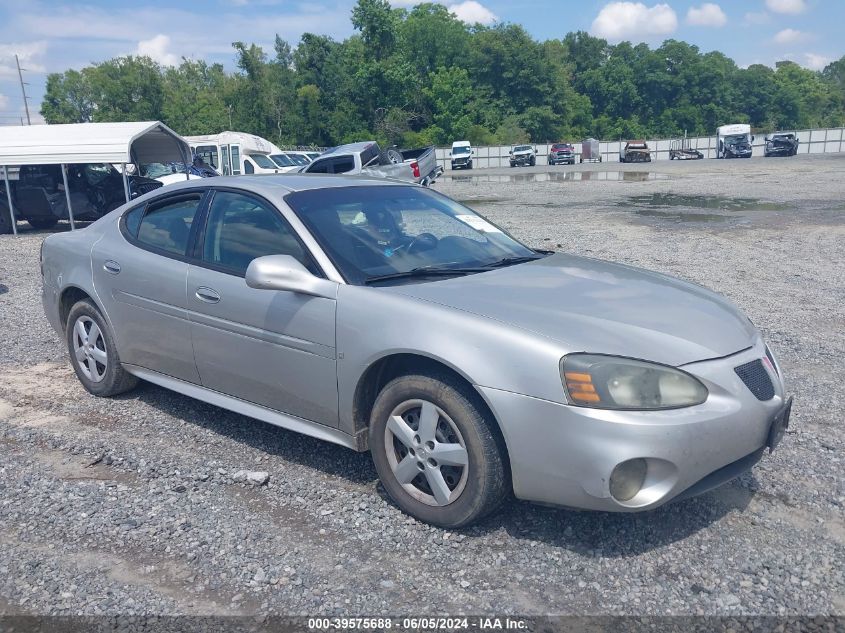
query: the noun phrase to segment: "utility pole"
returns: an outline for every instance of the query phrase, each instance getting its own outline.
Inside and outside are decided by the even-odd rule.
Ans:
[[[26,113],[27,125],[31,125],[31,121],[28,106],[28,100],[25,89],[25,82],[23,81],[21,69],[19,62],[18,54],[15,54],[15,57],[18,74]]]

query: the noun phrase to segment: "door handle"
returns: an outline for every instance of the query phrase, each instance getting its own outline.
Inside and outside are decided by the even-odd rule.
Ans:
[[[195,295],[199,300],[208,303],[218,303],[220,300],[220,296],[218,292],[212,289],[207,287],[202,286],[197,288]]]
[[[103,269],[107,272],[115,275],[120,273],[121,267],[119,263],[115,261],[111,260],[106,260],[103,265]]]

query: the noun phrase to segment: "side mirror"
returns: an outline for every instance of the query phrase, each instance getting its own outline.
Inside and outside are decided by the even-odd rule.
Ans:
[[[283,291],[288,291],[318,297],[336,299],[337,283],[316,277],[311,273],[297,260],[289,255],[270,255],[257,258],[251,261],[247,269],[245,277],[246,283],[250,288]]]
[[[755,137],[756,136],[752,135],[751,140],[753,142],[755,141]]]

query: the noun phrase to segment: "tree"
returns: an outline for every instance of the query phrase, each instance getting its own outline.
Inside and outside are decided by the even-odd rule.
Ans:
[[[476,144],[576,140],[583,137],[620,138],[711,134],[719,124],[748,121],[759,131],[841,125],[845,117],[845,56],[818,73],[791,62],[779,62],[775,69],[755,64],[743,70],[721,52],[703,52],[686,42],[670,39],[655,48],[625,41],[614,45],[583,32],[568,33],[561,38],[538,42],[519,25],[467,26],[440,3],[422,3],[409,10],[392,8],[390,0],[358,0],[351,14],[355,33],[342,41],[306,32],[295,47],[276,35],[271,51],[249,42],[234,42],[235,72],[198,60],[183,60],[177,67],[162,67],[147,57],[119,57],[76,70],[49,75],[41,110],[47,122],[161,120],[183,134],[211,133],[230,128],[259,135],[281,144],[332,144],[372,138],[391,143],[447,145],[458,138]]]
[[[354,28],[360,31],[369,55],[378,61],[392,54],[396,40],[397,16],[387,0],[359,0],[352,12],[352,24]]]
[[[63,73],[53,73],[48,75],[44,100],[41,106],[41,114],[49,124],[64,123],[75,123],[92,122],[95,108],[94,94],[88,76],[90,71],[86,69],[81,72],[74,70],[69,70]]]

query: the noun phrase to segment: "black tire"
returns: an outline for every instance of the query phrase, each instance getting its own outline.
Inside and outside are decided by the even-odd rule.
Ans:
[[[472,161],[469,161],[467,167],[467,169],[471,170],[473,169],[473,165]]]
[[[0,204],[0,235],[12,233],[12,227],[11,218],[7,204],[3,200]],[[5,192],[0,191],[0,192],[5,198]]]
[[[72,365],[77,376],[85,389],[91,394],[102,397],[107,397],[119,394],[130,390],[137,385],[138,379],[126,371],[121,365],[110,328],[94,303],[88,299],[77,302],[69,312],[66,327],[66,342]],[[101,379],[95,380],[85,373],[91,374],[90,369],[83,369],[82,364],[75,353],[74,330],[81,319],[85,328],[86,322],[93,322],[99,328],[100,334],[92,343],[101,353],[105,353],[106,361]],[[98,372],[101,365],[97,364]],[[90,333],[90,324],[87,331]]]
[[[378,396],[372,410],[369,437],[371,454],[382,484],[390,497],[403,511],[424,522],[444,528],[455,528],[471,524],[498,508],[510,492],[510,485],[506,452],[494,429],[495,421],[488,419],[479,396],[469,387],[446,375],[409,375],[396,378],[388,383]],[[398,480],[391,466],[386,447],[386,431],[391,414],[405,402],[424,399],[443,411],[461,434],[467,458],[466,472],[461,474],[462,488],[454,499],[443,505],[432,505],[415,498]],[[439,416],[437,429],[448,428],[448,420]],[[426,486],[426,475],[420,474],[419,479]],[[453,495],[458,488],[457,483],[452,489]],[[395,452],[395,443],[388,448]]]
[[[31,218],[27,219],[27,221],[33,229],[39,230],[48,229],[54,227],[58,222],[58,218],[54,217],[40,217],[38,218]]]
[[[533,167],[534,166],[536,165],[536,161],[535,157],[531,157],[529,161],[529,165]]]

